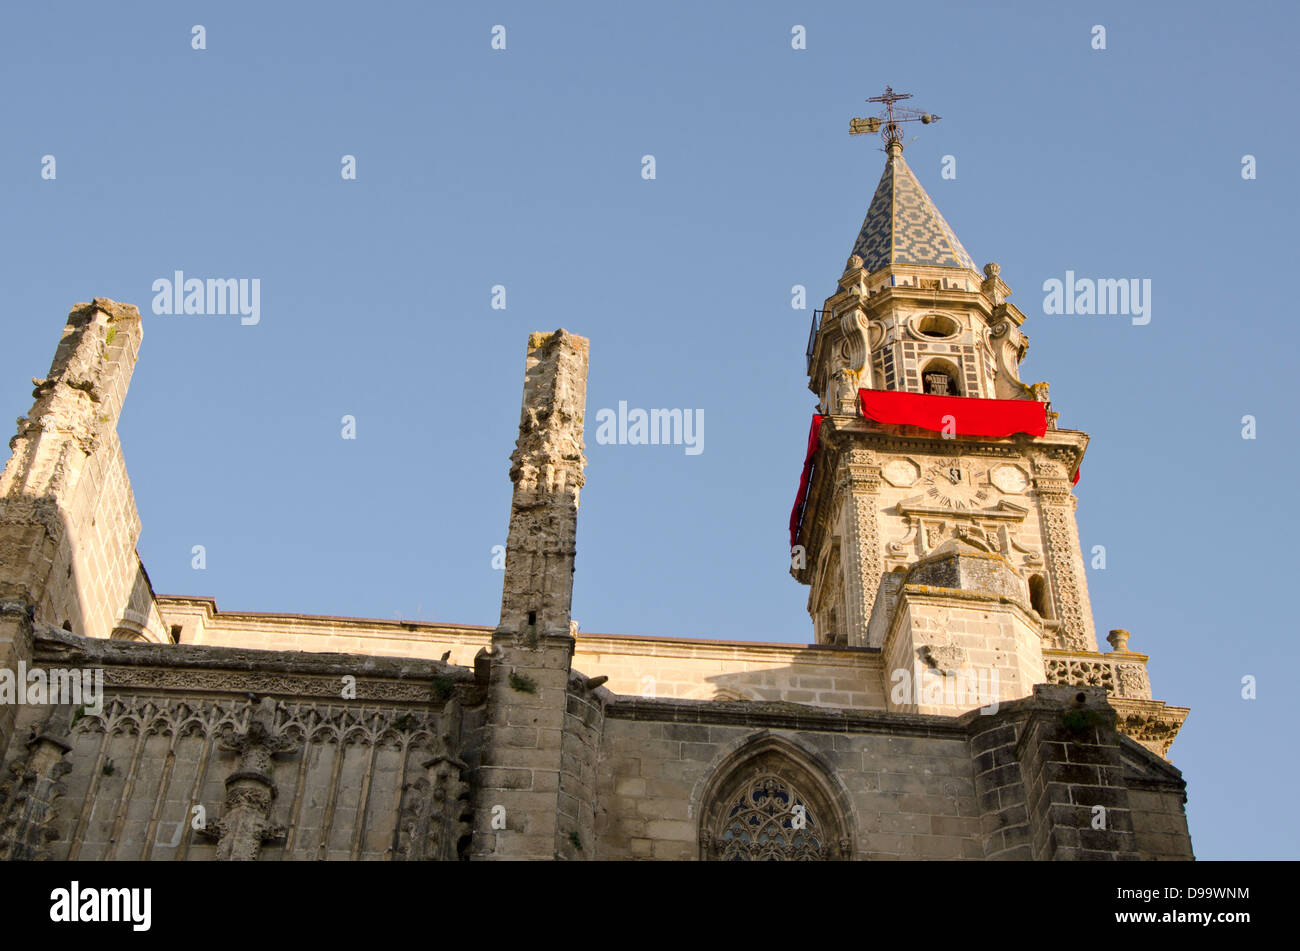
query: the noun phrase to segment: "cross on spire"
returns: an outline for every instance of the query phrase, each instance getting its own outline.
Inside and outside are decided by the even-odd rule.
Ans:
[[[901,149],[903,135],[902,122],[920,121],[924,125],[938,120],[940,116],[922,112],[905,107],[896,107],[896,103],[912,98],[911,94],[895,93],[891,86],[886,86],[884,95],[871,97],[865,101],[884,104],[884,108],[878,115],[864,118],[852,118],[850,124],[850,135],[856,135],[879,132],[888,149],[894,143]]]

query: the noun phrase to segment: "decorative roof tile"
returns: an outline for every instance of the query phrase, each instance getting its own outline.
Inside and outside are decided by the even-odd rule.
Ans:
[[[974,262],[921,185],[901,155],[901,148],[889,148],[889,157],[852,252],[863,259],[865,269],[870,273],[891,265],[923,265],[975,269]]]

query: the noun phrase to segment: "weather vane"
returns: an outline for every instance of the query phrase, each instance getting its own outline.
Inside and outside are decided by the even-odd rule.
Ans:
[[[879,132],[887,147],[894,142],[902,144],[903,132],[901,123],[915,121],[919,121],[923,124],[929,124],[941,118],[940,116],[921,112],[905,107],[896,107],[895,103],[912,98],[910,94],[899,94],[894,92],[890,86],[886,86],[885,93],[880,96],[868,98],[866,102],[883,103],[885,107],[878,116],[850,119],[850,135],[858,135]]]

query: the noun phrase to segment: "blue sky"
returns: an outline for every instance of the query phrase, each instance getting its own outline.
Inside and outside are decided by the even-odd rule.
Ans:
[[[1081,543],[1107,547],[1107,569],[1088,571],[1097,631],[1124,626],[1149,662],[1156,697],[1193,710],[1171,756],[1188,778],[1192,838],[1199,858],[1295,858],[1300,851],[1290,791],[1300,779],[1280,674],[1295,669],[1295,340],[1283,289],[1294,272],[1298,129],[1285,118],[1297,93],[1292,5],[1025,3],[1000,11],[966,3],[879,5],[803,2],[724,5],[494,4],[486,6],[176,3],[26,5],[3,12],[0,275],[6,288],[0,402],[14,418],[31,406],[30,377],[44,375],[70,305],[99,295],[138,305],[146,335],[120,430],[144,528],[139,548],[158,592],[215,596],[222,608],[495,624],[502,582],[490,549],[504,543],[526,334],[563,327],[592,340],[587,414],[618,405],[704,409],[705,448],[588,445],[588,484],[582,496],[574,611],[585,631],[809,642],[806,590],[789,578],[786,527],[814,401],[802,369],[810,312],[790,309],[791,285],[806,284],[811,308],[832,292],[883,167],[878,139],[848,137],[846,123],[889,83],[944,119],[907,146],[908,161],[978,264],[998,261],[1033,342],[1021,375],[1050,382],[1061,425],[1092,434],[1078,495]],[[1152,280],[1152,322],[1043,315],[1041,284],[1065,273]],[[178,269],[192,276],[260,278],[262,321],[152,315],[152,282]],[[340,439],[342,415],[356,416],[357,439]],[[942,155],[956,157],[957,179],[939,177]],[[207,570],[191,569],[193,545],[207,547]],[[507,49],[490,49],[493,25],[506,26]],[[356,156],[357,180],[340,178],[344,154]],[[1258,678],[1258,699],[1240,698],[1245,675]],[[192,25],[206,27],[206,50],[191,49]],[[806,27],[807,50],[791,49],[793,25]],[[495,284],[507,287],[507,309],[490,308]],[[656,180],[641,179],[644,154],[656,156]],[[40,178],[45,154],[56,156],[57,179]],[[1256,156],[1258,179],[1242,180],[1245,154]],[[1257,417],[1257,439],[1241,438],[1245,414]],[[1095,24],[1106,27],[1106,50],[1091,47]]]

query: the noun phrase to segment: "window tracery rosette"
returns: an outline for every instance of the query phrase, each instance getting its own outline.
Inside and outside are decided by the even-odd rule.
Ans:
[[[743,785],[724,810],[714,839],[715,857],[723,861],[818,861],[830,858],[830,848],[818,812],[790,781],[770,772],[760,772]]]

